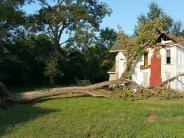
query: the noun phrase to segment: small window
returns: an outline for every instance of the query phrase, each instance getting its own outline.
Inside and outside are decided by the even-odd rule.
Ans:
[[[148,66],[148,53],[144,53],[144,66]]]
[[[166,64],[171,64],[171,53],[170,49],[167,49],[166,52]]]

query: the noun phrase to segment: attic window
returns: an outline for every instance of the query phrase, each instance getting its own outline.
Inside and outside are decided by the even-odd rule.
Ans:
[[[171,53],[170,49],[167,49],[166,52],[166,64],[171,64]]]

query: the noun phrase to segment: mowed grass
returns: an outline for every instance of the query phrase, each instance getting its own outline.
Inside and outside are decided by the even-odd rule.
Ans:
[[[11,107],[7,110],[0,110],[0,137],[15,138],[33,138],[48,138],[46,137],[53,138],[57,137],[60,138],[65,138],[69,137],[73,138],[80,137],[78,138],[93,137],[103,137],[112,138],[116,137],[129,138],[148,138],[154,137],[161,138],[184,137],[184,100],[153,100],[131,101],[127,101],[111,99],[99,98],[82,97],[76,98],[61,98],[57,97],[57,98],[42,99],[33,103],[18,105]]]

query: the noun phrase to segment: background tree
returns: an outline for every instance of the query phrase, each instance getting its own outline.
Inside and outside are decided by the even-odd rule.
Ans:
[[[15,52],[17,47],[16,46],[16,42],[18,41],[20,34],[22,34],[26,24],[26,17],[24,11],[21,10],[21,8],[25,3],[30,2],[32,1],[30,0],[1,0],[0,3],[0,49],[0,81],[6,82],[10,83],[9,84],[14,80],[15,82],[18,76],[13,79],[11,79],[12,81],[7,81],[11,78],[11,74],[18,75],[18,74],[21,75],[20,73],[21,71],[19,67],[23,66],[23,63],[19,60],[17,60],[17,55],[20,53],[12,54],[13,50]]]
[[[0,76],[0,80],[7,84],[8,86],[11,85],[40,85],[46,83],[47,83],[45,76],[44,76],[45,60],[48,56],[53,48],[52,49],[52,44],[48,36],[40,34],[41,35],[34,35],[27,38],[21,36],[18,40],[14,41],[14,44],[8,45],[6,47],[6,52],[4,52],[0,59],[0,72],[1,72]]]
[[[156,30],[159,29],[166,31],[170,31],[172,29],[173,25],[173,19],[165,13],[163,9],[159,7],[156,3],[155,4],[154,2],[149,5],[149,10],[147,14],[145,15],[141,15],[137,18],[138,20],[137,26],[136,26],[135,30],[135,34],[138,38],[138,40],[140,43],[144,42],[142,43],[146,42],[151,44],[154,41],[156,33],[157,33]]]
[[[77,43],[80,40],[85,40],[87,35],[85,34],[91,34],[99,29],[99,25],[102,21],[103,18],[111,12],[107,5],[98,1],[90,0],[57,0],[54,4],[50,4],[49,1],[43,0],[39,0],[42,7],[39,11],[38,14],[36,14],[31,18],[37,20],[36,25],[40,27],[42,31],[46,32],[50,37],[52,40],[54,48],[54,51],[51,56],[56,57],[54,58],[59,58],[59,54],[61,53],[61,45],[69,43],[73,45],[75,44],[75,39]],[[49,69],[50,65],[48,65],[45,72],[50,72],[46,74],[51,77],[57,76],[60,71],[53,70],[54,69]],[[60,59],[55,59],[55,63],[49,59],[47,64],[57,65],[58,67],[59,63],[57,63]],[[69,36],[64,42],[64,34],[68,34]],[[50,61],[53,63],[49,63],[49,61]],[[57,69],[56,66],[55,69]],[[53,75],[52,72],[53,71]]]
[[[21,10],[21,7],[26,4],[32,2],[32,0],[1,0],[0,3],[0,37],[0,44],[2,45],[3,43],[12,42],[17,34],[19,34],[22,29],[23,29],[26,22],[26,17],[24,11]]]
[[[177,21],[175,21],[173,25],[172,33],[176,36],[184,36],[184,30],[182,22],[179,20]]]
[[[115,57],[112,53],[109,53],[109,51],[112,46],[116,40],[117,38],[117,34],[114,30],[109,28],[105,28],[100,31],[99,37],[97,37],[96,42],[95,44],[88,48],[83,51],[85,58],[86,59],[88,63],[86,67],[87,68],[88,68],[89,73],[86,73],[89,75],[90,81],[94,82],[98,82],[103,81],[108,79],[108,76],[107,71],[112,67],[114,63]],[[94,74],[95,72],[95,76]]]

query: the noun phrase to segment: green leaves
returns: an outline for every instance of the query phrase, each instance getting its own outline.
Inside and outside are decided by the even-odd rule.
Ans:
[[[93,29],[97,30],[99,29],[99,25],[104,17],[109,14],[110,14],[110,9],[106,7],[108,6],[106,4],[91,0],[82,0],[78,1],[72,0],[68,1],[68,0],[57,1],[54,5],[49,5],[48,1],[44,0],[40,0],[41,4],[43,5],[42,9],[39,10],[38,14],[34,15],[35,19],[37,20],[39,25],[42,26],[43,30],[50,35],[53,40],[54,43],[58,43],[54,45],[60,46],[58,45],[62,44],[62,39],[63,34],[68,33],[69,35],[68,40],[75,40],[70,38],[72,37],[76,37],[73,35],[79,35],[75,32],[80,32],[79,28],[80,30],[84,32],[84,31],[89,32],[86,30],[93,30]]]

